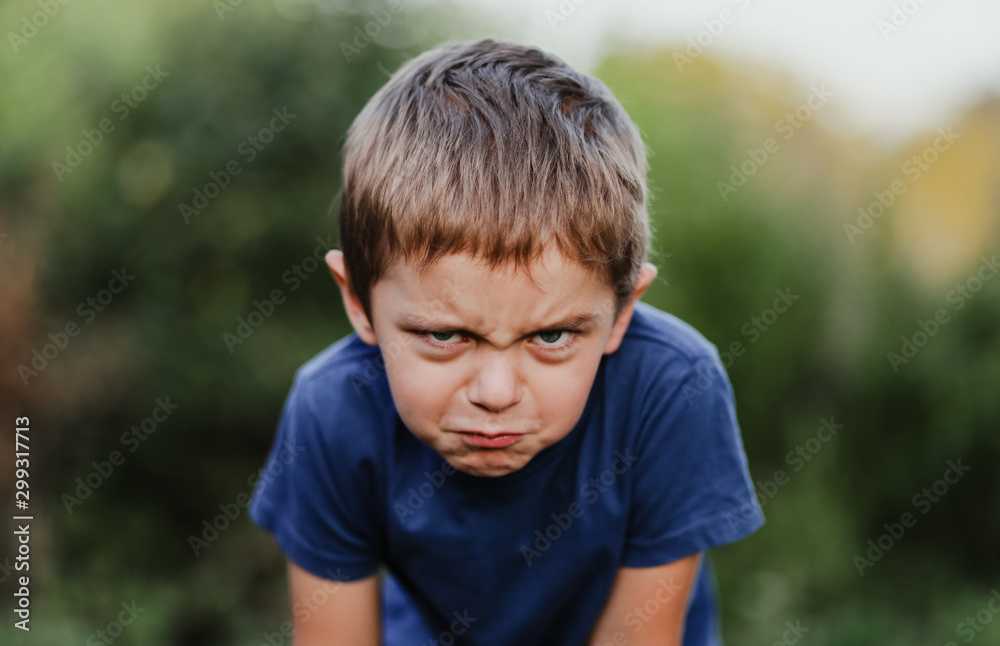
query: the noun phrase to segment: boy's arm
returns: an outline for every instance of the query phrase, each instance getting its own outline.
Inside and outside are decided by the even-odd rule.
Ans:
[[[592,646],[680,646],[689,597],[697,574],[701,554],[697,553],[662,566],[637,568],[620,567],[607,603],[588,643]],[[649,600],[655,600],[657,609],[655,613],[648,613],[645,609]]]
[[[315,576],[289,561],[288,565],[289,589],[293,612],[294,646],[380,646],[381,637],[380,622],[380,603],[378,573],[364,579],[349,582],[328,580]]]

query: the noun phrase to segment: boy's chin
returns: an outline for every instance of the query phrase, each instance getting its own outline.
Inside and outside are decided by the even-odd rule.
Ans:
[[[502,449],[480,449],[470,451],[462,454],[445,456],[449,463],[458,470],[477,477],[497,477],[509,474],[519,470],[527,464],[533,456],[509,453]]]

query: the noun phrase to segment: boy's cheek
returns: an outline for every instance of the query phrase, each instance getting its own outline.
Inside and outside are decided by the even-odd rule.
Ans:
[[[434,408],[439,400],[447,399],[448,394],[459,388],[460,384],[456,383],[455,367],[442,364],[434,365],[420,359],[401,355],[397,360],[385,362],[390,386],[398,407],[401,404],[414,412],[421,413]]]
[[[414,352],[416,349],[414,345],[415,335],[403,333],[391,333],[387,335],[383,333],[378,335],[379,341],[378,345],[381,352],[387,361],[400,358],[406,352]]]

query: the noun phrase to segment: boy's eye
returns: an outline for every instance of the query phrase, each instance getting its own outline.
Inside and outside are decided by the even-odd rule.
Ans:
[[[452,331],[434,331],[429,333],[434,339],[436,341],[450,345],[450,343],[446,343],[449,339],[451,337],[457,334],[456,332]]]
[[[539,349],[552,350],[567,350],[575,344],[580,334],[578,330],[546,330],[542,332],[536,332],[532,338]],[[416,332],[424,337],[430,345],[435,346],[458,345],[468,339],[469,335],[455,330],[425,330]]]
[[[562,338],[563,334],[568,335],[572,333],[568,330],[550,330],[548,331],[541,332],[536,336],[543,341],[542,345],[551,346],[565,345],[565,341],[569,341],[569,338],[565,339],[563,344],[556,343]]]

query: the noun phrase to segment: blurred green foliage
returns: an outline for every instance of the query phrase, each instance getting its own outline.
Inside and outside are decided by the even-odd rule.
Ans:
[[[300,364],[351,330],[328,272],[303,263],[319,243],[335,247],[340,148],[349,122],[400,62],[444,38],[478,36],[483,29],[444,8],[405,9],[376,41],[347,56],[343,47],[382,5],[241,4],[220,15],[210,2],[181,7],[162,2],[131,6],[105,2],[88,10],[72,3],[0,66],[7,91],[0,107],[0,230],[11,276],[36,281],[32,296],[10,294],[8,357],[21,364],[68,320],[81,322],[82,334],[31,382],[4,381],[3,406],[13,415],[29,401],[45,440],[34,447],[39,523],[33,546],[33,643],[80,643],[115,618],[121,603],[134,599],[146,611],[117,641],[123,644],[258,644],[287,618],[283,555],[243,513],[195,558],[188,538],[250,487],[246,481],[262,465],[291,376]],[[983,606],[1000,575],[997,461],[1000,363],[1000,281],[987,285],[897,374],[885,358],[944,302],[944,293],[922,288],[894,258],[888,227],[865,234],[862,253],[843,236],[844,206],[863,201],[827,180],[837,164],[831,135],[808,123],[747,185],[723,202],[715,185],[770,133],[775,114],[795,107],[804,93],[790,85],[762,99],[747,92],[745,70],[728,70],[705,60],[681,75],[666,52],[621,52],[597,70],[637,121],[649,146],[659,276],[644,299],[692,323],[723,351],[742,342],[729,367],[752,474],[761,485],[768,525],[742,542],[715,550],[725,633],[730,644],[763,644],[780,639],[785,621],[803,620],[811,643],[841,646],[939,644],[954,637],[954,625]],[[861,578],[852,559],[914,505],[911,499],[960,457],[973,468]],[[71,514],[61,499],[116,448],[124,431],[142,421],[164,396],[180,407]],[[76,307],[123,267],[137,278],[89,324],[82,321]],[[286,299],[246,342],[228,345],[222,338],[277,288]],[[844,428],[798,471],[785,458],[831,417]],[[62,179],[53,167],[107,117],[115,127]],[[786,288],[800,298],[753,342],[744,330]],[[188,204],[234,161],[241,171],[187,223],[178,205]],[[250,159],[246,142],[284,108],[295,117]],[[133,92],[149,66],[167,73],[139,102]],[[4,25],[19,25],[31,6],[7,5],[0,10]],[[125,92],[136,102],[123,120],[115,102]],[[9,644],[25,637],[4,622],[0,640]],[[790,480],[766,493],[779,468]],[[997,642],[994,625],[982,643]]]

